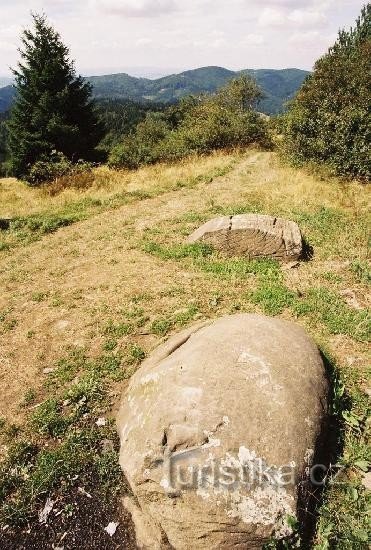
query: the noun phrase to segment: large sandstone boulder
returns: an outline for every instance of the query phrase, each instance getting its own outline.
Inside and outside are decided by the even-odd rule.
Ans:
[[[290,534],[288,518],[307,506],[304,484],[324,433],[328,387],[323,364],[318,350],[302,328],[287,321],[250,314],[241,314],[221,318],[213,322],[197,325],[179,334],[157,349],[133,377],[124,397],[118,418],[118,426],[121,442],[120,462],[134,496],[124,502],[136,524],[137,542],[140,548],[208,549],[223,548],[259,549],[272,536],[282,538]]]
[[[188,239],[188,243],[203,242],[211,245],[228,256],[269,257],[285,261],[295,261],[301,257],[303,250],[302,236],[298,225],[294,222],[270,216],[257,214],[246,214],[227,217],[226,216],[210,220],[194,232]]]

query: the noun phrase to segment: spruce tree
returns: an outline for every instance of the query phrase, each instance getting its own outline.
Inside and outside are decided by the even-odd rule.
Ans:
[[[96,146],[101,137],[101,131],[91,98],[91,85],[76,75],[74,64],[69,57],[69,50],[62,42],[60,36],[48,22],[45,15],[32,14],[34,29],[26,30],[22,33],[21,61],[14,72],[17,97],[8,126],[9,132],[8,146],[14,175],[27,180],[32,165],[39,160],[47,158],[54,151],[62,153],[73,162],[82,159],[91,160]]]

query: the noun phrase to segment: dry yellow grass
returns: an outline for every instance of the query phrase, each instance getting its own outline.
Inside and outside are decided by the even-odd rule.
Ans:
[[[47,188],[31,188],[24,183],[13,178],[0,179],[0,217],[9,218],[34,214],[57,212],[85,198],[92,200],[107,200],[122,192],[151,192],[155,194],[168,191],[179,185],[183,182],[214,170],[223,170],[238,159],[239,154],[231,155],[223,153],[217,153],[207,157],[196,157],[175,165],[164,165],[160,164],[145,167],[137,171],[116,171],[104,166],[94,170],[94,183],[88,190],[66,189],[54,197],[49,195]]]

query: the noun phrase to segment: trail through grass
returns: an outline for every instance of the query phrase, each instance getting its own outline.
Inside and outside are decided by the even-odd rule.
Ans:
[[[48,521],[53,529],[53,545],[74,548],[73,534],[86,532],[89,548],[113,548],[116,540],[130,548],[134,546],[130,519],[122,520],[119,501],[128,490],[117,464],[118,443],[113,420],[122,391],[146,355],[168,335],[191,323],[237,312],[259,312],[292,320],[304,326],[331,360],[336,378],[336,414],[343,426],[344,449],[339,459],[341,484],[330,483],[320,510],[317,536],[313,545],[317,550],[367,548],[367,496],[361,480],[370,463],[368,432],[370,378],[368,366],[370,279],[367,242],[369,190],[363,186],[327,180],[281,165],[275,154],[250,151],[189,160],[174,166],[153,166],[130,174],[99,169],[91,189],[70,189],[52,196],[44,190],[32,190],[13,180],[0,180],[1,217],[12,219],[10,230],[0,231],[0,374],[2,378],[0,493],[0,546],[18,543],[20,539],[40,547],[51,537],[48,525],[39,523],[39,516],[49,497],[54,503]],[[256,211],[297,220],[314,252],[313,259],[292,269],[269,260],[251,261],[239,258],[225,258],[206,245],[185,245],[185,237],[206,220],[219,215]],[[103,528],[111,521],[119,521],[118,538],[111,540]]]

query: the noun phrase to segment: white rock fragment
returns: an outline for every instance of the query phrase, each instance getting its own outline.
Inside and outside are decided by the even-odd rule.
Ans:
[[[79,487],[78,490],[78,492],[82,494],[88,498],[91,499],[92,497],[92,495],[86,491],[83,487]]]
[[[112,537],[115,535],[117,528],[119,524],[120,523],[110,522],[107,527],[104,528],[104,531],[106,531],[108,535]]]
[[[100,417],[95,423],[98,427],[102,427],[106,426],[107,422],[105,418],[104,417]]]
[[[44,524],[46,524],[49,516],[54,506],[55,502],[49,498],[48,498],[43,509],[39,512],[39,523]]]

